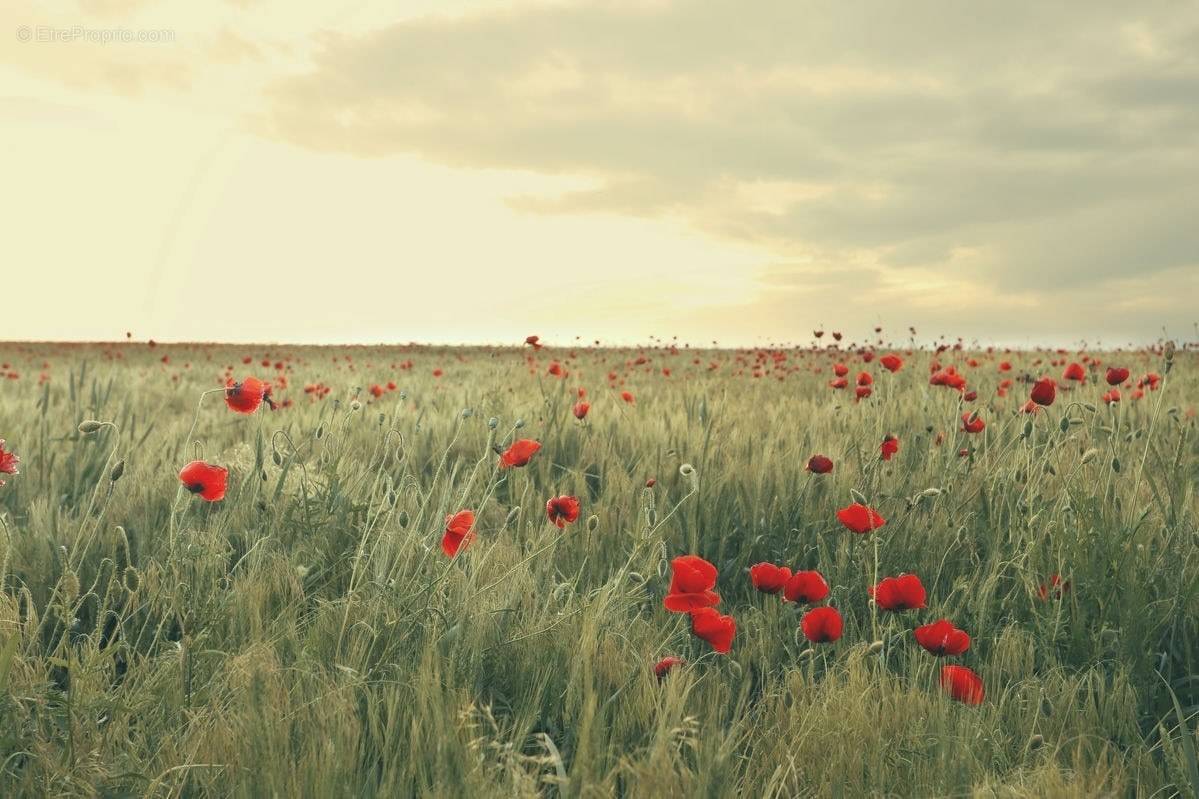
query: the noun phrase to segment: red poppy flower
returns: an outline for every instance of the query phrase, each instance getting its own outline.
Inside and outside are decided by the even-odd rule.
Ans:
[[[656,478],[651,477],[647,479],[645,484],[647,488],[653,488],[656,484]]]
[[[834,467],[833,461],[824,455],[814,455],[809,460],[806,469],[811,472],[817,474],[825,474],[833,471]]]
[[[13,475],[19,474],[17,467],[20,462],[20,458],[13,453],[5,449],[5,440],[0,438],[0,473],[4,474]],[[5,481],[0,479],[0,486],[5,485]]]
[[[1086,374],[1083,366],[1076,362],[1071,362],[1063,372],[1063,379],[1079,382],[1085,381]]]
[[[899,356],[892,354],[882,356],[879,360],[881,365],[889,371],[893,373],[899,371],[902,367],[904,362]]]
[[[540,344],[539,335],[531,335],[526,337],[525,344],[534,347],[534,349],[540,349],[542,345]]]
[[[731,646],[736,630],[736,624],[732,616],[720,614],[714,607],[702,607],[689,611],[693,634],[710,644],[717,653],[726,654],[731,650]]]
[[[848,385],[848,380],[844,377],[838,377],[827,384],[832,388],[837,389],[845,389]]]
[[[189,463],[180,471],[179,478],[188,491],[198,495],[206,501],[213,502],[223,499],[226,493],[228,473],[226,468],[208,464],[203,461],[197,460]]]
[[[818,571],[799,571],[792,574],[784,586],[783,591],[784,600],[788,602],[796,602],[808,604],[819,602],[829,595],[830,590],[826,581]]]
[[[567,523],[574,523],[578,519],[580,511],[580,503],[576,497],[564,495],[549,499],[546,506],[547,519],[562,530]]]
[[[685,661],[681,658],[673,656],[669,656],[657,662],[653,667],[654,674],[660,680],[666,677],[669,672],[676,666],[682,665]]]
[[[555,361],[550,363],[547,371],[551,375],[559,377],[563,375],[563,369],[560,363]]]
[[[885,519],[876,511],[859,503],[854,503],[837,511],[837,518],[844,526],[853,532],[861,534],[880,528],[886,524]]]
[[[926,608],[927,593],[918,576],[914,574],[906,574],[895,577],[887,577],[880,581],[878,585],[871,587],[868,592],[878,606],[884,610],[891,611],[901,611]]]
[[[699,608],[720,604],[720,596],[712,590],[715,586],[718,573],[714,565],[700,557],[693,555],[686,555],[672,559],[672,577],[669,591],[663,601],[664,607],[673,612],[686,612]]]
[[[500,457],[500,468],[522,467],[528,464],[533,456],[542,447],[539,442],[529,439],[521,439],[514,442]]]
[[[1120,402],[1121,398],[1120,392],[1117,388],[1113,388],[1101,395],[1101,399],[1105,404],[1109,405]]]
[[[985,421],[979,416],[977,411],[973,412],[966,412],[962,414],[963,432],[972,433],[977,433],[982,431],[985,427]]]
[[[786,567],[781,567],[770,563],[762,562],[751,567],[749,573],[753,587],[760,592],[771,594],[776,594],[783,590],[785,584],[791,576],[791,570]]]
[[[441,545],[443,551],[447,556],[452,558],[456,556],[460,550],[470,543],[475,537],[474,531],[475,515],[471,510],[462,510],[455,514],[447,515],[445,529]]]
[[[872,385],[873,381],[872,375],[868,372],[862,371],[857,377],[856,382],[858,386],[868,386]]]
[[[235,382],[231,379],[226,383],[225,398],[227,406],[233,411],[244,414],[252,414],[258,409],[264,400],[274,409],[269,396],[270,389],[269,385],[254,377],[248,377],[240,382]]]
[[[855,388],[855,395],[858,400],[870,397],[872,393],[872,388],[869,386],[862,386],[860,385]]]
[[[630,404],[634,404],[635,400],[634,395],[629,391],[626,390],[621,392],[621,397],[623,401]]]
[[[917,627],[914,631],[914,636],[919,645],[929,652],[937,656],[954,655],[960,655],[970,648],[970,637],[966,632],[957,628],[949,621],[944,618],[933,623]]]
[[[1035,414],[1040,410],[1040,406],[1035,403],[1033,399],[1029,399],[1021,406],[1020,411],[1026,414]]]
[[[1038,594],[1041,600],[1046,600],[1051,596],[1056,599],[1061,599],[1064,593],[1070,590],[1071,586],[1070,581],[1063,581],[1058,574],[1053,574],[1047,584],[1041,584],[1038,590]]]
[[[584,419],[587,415],[590,408],[590,403],[583,401],[579,401],[573,407],[573,413],[576,418],[580,420]]]
[[[1109,367],[1106,372],[1106,382],[1111,386],[1118,386],[1124,383],[1129,377],[1130,372],[1127,368],[1117,367]]]
[[[882,460],[886,461],[890,461],[895,454],[899,451],[899,439],[893,435],[889,434],[884,437],[880,447],[880,452]]]
[[[971,390],[963,394],[963,400],[966,402],[974,402],[977,398],[979,393],[975,390]],[[999,396],[1003,396],[1002,392]]]
[[[838,377],[845,377],[849,371],[849,367],[843,363],[836,363],[833,367],[834,374]]]
[[[958,665],[944,665],[940,673],[940,686],[955,700],[971,705],[978,705],[982,703],[985,693],[983,683],[979,675],[967,667]]]
[[[1030,398],[1038,405],[1047,407],[1053,404],[1056,394],[1056,384],[1052,379],[1046,377],[1036,381],[1031,391]]]
[[[834,642],[842,636],[843,630],[843,620],[840,614],[835,608],[825,606],[815,608],[805,613],[801,620],[801,627],[806,639],[813,643],[825,643]]]

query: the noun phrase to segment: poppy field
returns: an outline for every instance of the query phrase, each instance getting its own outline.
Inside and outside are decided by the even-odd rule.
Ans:
[[[783,348],[697,349],[663,341],[627,350],[528,339],[502,348],[0,343],[0,796],[561,796],[566,797],[1199,796],[1199,383],[1196,346],[1169,342],[1138,350],[1023,350],[849,340],[819,331],[810,344]]]

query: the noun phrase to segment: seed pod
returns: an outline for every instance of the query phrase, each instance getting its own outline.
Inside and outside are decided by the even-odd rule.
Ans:
[[[125,461],[122,459],[115,464],[110,472],[110,482],[114,483],[120,479],[123,475],[125,470]]]
[[[587,520],[586,525],[588,532],[595,532],[599,525],[599,517],[596,515],[591,515]]]
[[[94,433],[103,427],[103,423],[96,420],[86,420],[79,423],[78,428],[79,432],[86,435]]]
[[[351,401],[350,406],[351,412],[358,412],[362,407],[362,403],[356,399]]]
[[[1118,457],[1112,457],[1111,467],[1114,472],[1119,473],[1121,470],[1121,465],[1120,461]]]
[[[1059,428],[1062,433],[1066,433],[1069,429],[1071,422],[1069,417],[1063,416],[1059,423]]]
[[[401,510],[398,516],[398,521],[401,527],[402,528],[406,529],[408,525],[410,520],[409,515],[406,510]]]
[[[488,419],[487,425],[489,429],[494,430],[496,429],[499,423],[498,418],[493,416]]]
[[[514,429],[522,429],[525,425],[525,421],[522,419],[517,419],[514,425]]]
[[[1030,420],[1026,420],[1023,426],[1022,437],[1026,438],[1030,437],[1033,431],[1033,422]]]
[[[680,475],[686,478],[691,478],[695,473],[694,467],[689,463],[683,463],[679,468]]]
[[[461,411],[461,419],[467,419],[472,417],[474,412],[473,409],[466,408]]]
[[[272,452],[272,459],[273,463],[277,466],[282,466],[283,458],[281,454],[277,449]]]
[[[324,425],[322,422],[318,427],[315,433],[315,438],[320,439],[324,436]]]
[[[1040,734],[1035,734],[1030,737],[1029,744],[1029,748],[1033,750],[1041,748],[1044,744],[1044,737]]]
[[[627,576],[630,582],[637,584],[644,584],[646,581],[644,577],[640,572],[630,571]]]

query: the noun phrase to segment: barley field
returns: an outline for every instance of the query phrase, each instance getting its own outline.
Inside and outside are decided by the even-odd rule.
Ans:
[[[1011,351],[835,345],[826,338],[807,348],[700,351],[660,342],[636,350],[530,345],[501,348],[0,344],[0,439],[0,502],[0,796],[1095,797],[1199,796],[1199,447],[1195,348],[1166,345],[1135,351]]]

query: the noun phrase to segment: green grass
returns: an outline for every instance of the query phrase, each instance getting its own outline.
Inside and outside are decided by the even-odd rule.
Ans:
[[[975,404],[928,382],[930,352],[915,352],[897,375],[843,354],[852,369],[875,373],[874,396],[859,403],[827,386],[832,355],[788,351],[786,380],[754,379],[735,353],[646,351],[647,365],[630,365],[637,351],[502,350],[269,348],[271,362],[286,358],[291,407],[239,417],[211,393],[224,369],[271,378],[261,347],[0,345],[0,356],[21,379],[0,381],[0,435],[23,462],[0,492],[0,795],[293,796],[1167,796],[1199,793],[1195,733],[1199,708],[1199,447],[1195,353],[1179,350],[1168,372],[1161,352],[1097,354],[1106,361],[1166,375],[1159,390],[1104,407],[1102,372],[1034,418],[1018,413],[1027,385],[996,398],[998,354],[950,357],[981,395]],[[730,655],[717,655],[661,604],[673,556],[698,553],[721,569],[717,588],[739,628]],[[845,621],[844,638],[814,651],[798,632],[799,611],[751,588],[746,569],[759,560],[823,571]],[[974,644],[958,659],[984,677],[987,699],[977,708],[954,702],[937,689],[938,661],[914,644],[911,628],[943,616],[969,631]],[[900,615],[875,612],[865,592],[876,576],[916,572],[929,590],[929,609]],[[230,468],[229,496],[211,505],[181,489],[176,472],[195,456]],[[445,515],[466,507],[478,513],[478,538],[452,562],[439,549]],[[854,490],[889,521],[870,536],[849,534],[834,518]],[[528,468],[499,471],[494,450],[518,435],[544,443]],[[545,500],[560,493],[579,496],[583,516],[563,533],[545,520]],[[1014,353],[1012,374],[1062,374],[1045,353]],[[1038,587],[1056,573],[1072,583],[1062,599],[1040,600]],[[988,426],[982,434],[960,433],[962,411],[978,407]],[[659,683],[650,667],[668,653],[688,661]],[[805,473],[806,460],[819,451],[837,463],[830,476]],[[583,385],[594,405],[585,425],[569,411]],[[902,440],[894,461],[879,461],[878,444],[888,432]],[[637,397],[627,406],[606,380],[612,370]],[[333,392],[315,402],[301,387],[322,380]],[[391,379],[399,388],[374,400],[365,388]],[[572,372],[563,380],[545,374],[552,357]],[[76,429],[86,419],[113,423],[87,436]]]

